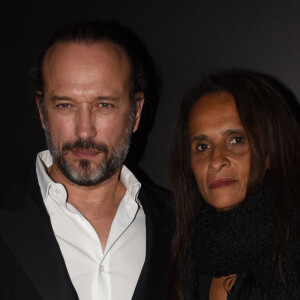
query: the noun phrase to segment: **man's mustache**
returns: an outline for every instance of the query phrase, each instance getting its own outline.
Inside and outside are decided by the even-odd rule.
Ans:
[[[62,150],[63,153],[69,151],[89,150],[100,152],[107,154],[108,152],[108,148],[106,144],[93,141],[92,139],[78,139],[74,142],[68,142],[63,145]]]

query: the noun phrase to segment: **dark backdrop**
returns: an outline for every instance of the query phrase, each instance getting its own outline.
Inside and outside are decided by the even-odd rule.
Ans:
[[[185,89],[198,81],[206,74],[226,68],[239,68],[257,71],[273,76],[294,93],[295,97],[300,99],[300,0],[239,0],[233,1],[227,0],[174,0],[170,1],[156,0],[141,1],[137,0],[48,1],[23,1],[1,0],[1,117],[0,121],[2,170],[0,179],[11,177],[20,172],[34,159],[37,152],[45,148],[43,135],[33,101],[30,96],[28,85],[28,74],[40,49],[45,43],[52,32],[60,25],[80,20],[92,20],[97,19],[116,20],[134,31],[144,43],[153,59],[161,81],[161,87],[154,125],[148,137],[145,150],[139,162],[141,169],[157,184],[168,187],[167,174],[168,156],[175,118],[179,103]]]

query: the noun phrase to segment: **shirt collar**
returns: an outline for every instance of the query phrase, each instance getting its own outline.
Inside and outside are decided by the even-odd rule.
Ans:
[[[49,168],[53,163],[53,159],[51,155],[49,150],[46,150],[38,153],[36,161],[36,171],[39,184],[44,201],[46,200],[51,184],[55,184],[55,183],[48,174],[46,168]],[[130,196],[140,205],[141,205],[138,199],[138,193],[141,187],[141,183],[140,183],[129,169],[123,164],[121,171],[120,178]]]
[[[38,181],[41,191],[42,196],[44,201],[46,200],[50,186],[55,183],[48,174],[46,168],[49,168],[53,163],[53,159],[51,155],[49,150],[46,150],[39,153],[38,153],[36,161],[36,170]]]
[[[138,195],[138,193],[141,187],[141,183],[140,183],[129,169],[124,165],[123,165],[121,170],[120,179],[121,181],[124,185],[127,191],[132,198],[136,200],[136,201],[140,206],[140,203],[137,197]]]

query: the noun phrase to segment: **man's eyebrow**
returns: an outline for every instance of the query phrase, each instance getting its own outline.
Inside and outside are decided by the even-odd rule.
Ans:
[[[103,95],[105,96],[99,96],[95,98],[98,100],[110,100],[115,101],[119,99],[119,97],[117,96],[107,96]]]
[[[57,101],[72,100],[72,98],[65,96],[54,95],[50,97],[51,101]],[[119,97],[117,96],[100,96],[96,97],[96,100],[108,100],[115,101],[119,99]]]
[[[62,96],[54,95],[50,97],[51,101],[61,101],[66,100],[70,100],[72,99],[66,96]]]

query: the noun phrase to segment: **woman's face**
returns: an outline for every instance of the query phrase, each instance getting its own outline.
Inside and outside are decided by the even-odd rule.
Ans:
[[[191,167],[199,188],[201,195],[208,204],[219,210],[228,210],[235,207],[245,199],[250,170],[251,155],[249,144],[238,114],[233,96],[226,92],[219,92],[203,96],[195,103],[190,113],[188,126],[190,139],[190,147]]]

